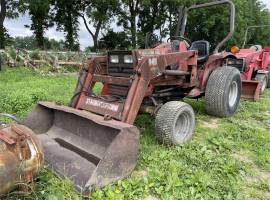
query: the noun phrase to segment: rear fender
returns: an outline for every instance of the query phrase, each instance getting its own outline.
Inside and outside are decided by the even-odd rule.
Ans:
[[[219,53],[211,55],[207,61],[204,66],[204,70],[202,71],[202,75],[200,75],[201,79],[200,82],[200,86],[201,90],[205,90],[207,83],[209,77],[214,70],[219,67],[222,67],[224,63],[224,59],[225,60],[228,58],[237,58],[234,55],[228,52],[222,52],[224,53]]]

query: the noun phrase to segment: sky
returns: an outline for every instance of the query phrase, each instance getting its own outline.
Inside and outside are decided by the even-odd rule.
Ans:
[[[31,36],[33,33],[29,29],[24,27],[26,25],[30,25],[31,21],[28,15],[27,14],[23,16],[21,16],[17,19],[7,19],[5,22],[5,26],[12,37],[19,36]],[[79,42],[82,50],[86,47],[92,45],[93,45],[93,43],[90,35],[87,31],[84,25],[82,20],[80,20],[80,21]],[[62,32],[56,31],[56,27],[53,27],[46,31],[46,37],[57,40],[64,39],[64,33]],[[270,11],[270,0],[261,0],[267,7]],[[115,23],[112,26],[114,30],[118,30],[121,28],[116,27]]]

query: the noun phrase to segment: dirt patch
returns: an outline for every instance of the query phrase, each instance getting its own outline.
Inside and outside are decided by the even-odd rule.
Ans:
[[[269,180],[270,178],[270,172],[268,171],[263,171],[257,167],[257,166],[253,161],[253,160],[249,158],[249,153],[245,151],[242,151],[235,153],[232,155],[235,159],[245,163],[250,164],[254,172],[254,176],[250,176],[246,177],[247,182],[250,183],[258,182],[260,180]]]
[[[148,196],[143,200],[159,200],[159,199],[153,196],[150,195]]]
[[[255,164],[253,162],[249,157],[249,156],[248,152],[244,151],[240,151],[240,152],[235,153],[231,156],[234,158],[239,161],[246,163],[253,164],[251,165]]]
[[[259,171],[259,176],[263,179],[269,180],[270,178],[270,172],[266,171]]]
[[[267,111],[265,114],[270,117],[270,111]]]
[[[219,128],[219,121],[221,121],[217,118],[211,118],[210,121],[202,121],[202,127],[206,128],[215,129]]]
[[[257,167],[257,166],[249,156],[249,152],[242,150],[241,151],[233,154],[232,157],[236,159],[237,160],[250,165],[254,173],[253,175],[249,175],[244,178],[246,183],[244,188],[242,188],[241,195],[242,196],[249,200],[253,200],[257,199],[255,196],[254,198],[252,193],[255,192],[261,194],[266,197],[270,197],[270,193],[267,191],[262,190],[256,187],[255,185],[259,184],[262,181],[269,180],[270,178],[270,172],[266,171],[263,171]]]
[[[263,199],[270,199],[270,193],[266,191],[258,190],[256,188],[250,187],[247,187],[243,188],[241,193],[240,195],[241,199],[253,200],[262,199],[262,197],[261,199],[262,195],[264,197]],[[259,195],[260,197],[256,196]],[[254,192],[255,194],[255,195],[253,194]]]
[[[148,171],[144,170],[139,170],[141,171],[134,171],[133,174],[134,176],[139,177],[144,177],[148,175]]]

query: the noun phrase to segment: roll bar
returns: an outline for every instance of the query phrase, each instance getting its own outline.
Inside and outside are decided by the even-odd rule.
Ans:
[[[255,26],[251,26],[247,27],[247,28],[245,32],[244,41],[242,45],[242,48],[245,48],[246,43],[247,39],[248,32],[250,29],[257,28],[270,27],[270,25],[253,25]]]
[[[181,28],[181,33],[178,28],[177,33],[177,35],[179,35],[179,31],[181,36],[184,36],[187,22],[188,14],[189,11],[195,9],[199,9],[203,8],[212,7],[218,5],[228,4],[230,7],[230,31],[226,37],[217,45],[214,51],[214,53],[218,53],[220,48],[228,41],[231,39],[234,33],[235,27],[235,6],[233,2],[229,0],[219,0],[221,1],[217,1],[203,4],[195,5],[185,9],[185,13],[183,19],[182,27]],[[178,22],[178,26],[179,28],[180,27],[179,23],[181,23],[181,20],[179,20]]]

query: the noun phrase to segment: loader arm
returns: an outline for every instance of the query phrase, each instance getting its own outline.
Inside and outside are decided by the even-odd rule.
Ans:
[[[140,58],[134,67],[134,74],[129,77],[119,77],[111,76],[105,72],[108,71],[108,65],[101,69],[95,70],[102,65],[100,64],[109,58],[105,57],[98,57],[91,60],[87,63],[86,67],[82,69],[80,77],[78,81],[76,90],[75,91],[75,96],[72,101],[71,104],[73,108],[84,110],[104,116],[105,119],[115,119],[129,124],[133,124],[135,120],[144,98],[147,94],[151,93],[151,87],[150,82],[153,80],[166,74],[170,74],[173,76],[173,70],[165,70],[168,66],[181,63],[183,75],[190,73],[186,71],[188,65],[196,65],[196,61],[197,51],[191,51],[171,53],[165,55],[155,54],[146,55],[142,50],[132,53]],[[119,86],[128,87],[127,96],[121,96],[121,99],[112,99],[115,97],[108,95],[101,95],[109,92],[107,87],[111,84],[116,84]],[[98,82],[103,83],[102,93],[98,95],[93,95],[93,91],[94,85]],[[178,75],[181,71],[177,71]]]

